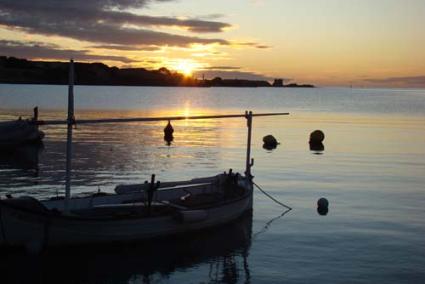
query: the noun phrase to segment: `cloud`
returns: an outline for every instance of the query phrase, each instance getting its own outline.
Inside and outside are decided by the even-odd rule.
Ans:
[[[0,54],[10,56],[32,59],[37,59],[35,58],[44,59],[69,60],[71,57],[79,61],[103,61],[101,60],[130,63],[135,61],[131,59],[123,56],[103,55],[97,55],[91,54],[86,50],[78,50],[60,49],[59,45],[51,44],[45,44],[38,42],[26,42],[14,41],[0,40]]]
[[[130,51],[156,51],[162,49],[158,46],[132,46],[124,45],[108,44],[104,44],[102,45],[96,45],[90,46],[90,48],[103,49],[117,50]]]
[[[152,30],[153,27],[179,27],[195,33],[202,33],[221,32],[226,28],[230,27],[230,24],[216,21],[197,19],[181,19],[174,17],[158,17],[135,14],[127,11],[134,8],[142,8],[153,2],[164,2],[173,0],[109,0],[105,1],[97,0],[83,0],[67,1],[45,0],[41,1],[25,0],[0,0],[0,24],[11,29],[16,29],[33,34],[51,35],[62,36],[95,43],[122,45],[155,45],[186,46],[193,44],[207,44],[216,43],[224,45],[230,44],[225,40],[218,38],[209,38],[180,35]]]
[[[374,84],[391,86],[412,87],[425,87],[425,76],[408,76],[404,77],[391,77],[379,79],[364,79],[363,81]]]
[[[271,48],[271,46],[260,44],[255,45],[256,48],[261,49],[267,49]]]
[[[241,69],[241,67],[235,66],[209,66],[211,67],[206,67],[202,69],[204,70],[237,70]]]
[[[267,49],[272,48],[271,46],[263,44],[260,44],[256,42],[242,42],[234,41],[236,42],[231,42],[232,45],[238,47],[251,47],[261,49]]]

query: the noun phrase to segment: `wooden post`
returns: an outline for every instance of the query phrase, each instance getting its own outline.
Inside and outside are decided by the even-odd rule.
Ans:
[[[33,121],[37,122],[38,120],[38,108],[37,106],[33,108]]]
[[[253,116],[252,111],[246,111],[245,114],[245,116],[247,120],[248,133],[247,140],[247,146],[246,163],[246,167],[245,176],[249,178],[251,178],[252,177],[251,172],[252,161],[251,160],[251,146],[252,126],[252,118]]]
[[[67,128],[67,138],[66,161],[66,175],[65,198],[65,212],[69,213],[69,206],[71,195],[71,179],[72,157],[72,130],[75,119],[74,118],[74,96],[73,92],[74,80],[74,63],[71,58],[69,68],[69,75],[68,98],[68,105]]]

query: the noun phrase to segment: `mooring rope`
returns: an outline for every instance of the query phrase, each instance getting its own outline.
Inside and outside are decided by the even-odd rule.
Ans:
[[[278,204],[288,209],[288,210],[292,210],[292,208],[286,205],[279,201],[269,194],[258,185],[254,182],[253,183],[262,193],[268,197],[273,201]]]

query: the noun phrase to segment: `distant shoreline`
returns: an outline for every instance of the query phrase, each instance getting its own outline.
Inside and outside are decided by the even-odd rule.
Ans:
[[[284,85],[283,83],[276,85],[276,81],[281,82],[278,78],[273,85],[267,81],[255,80],[233,79],[223,79],[219,77],[210,80],[208,79],[200,80],[163,68],[156,70],[149,70],[142,68],[124,68],[110,67],[101,63],[75,63],[75,85],[90,86],[130,86],[163,87],[236,87],[253,88],[262,87],[285,88],[314,88],[314,85],[306,84],[299,85],[295,83]],[[0,84],[26,84],[49,85],[68,85],[68,62],[55,62],[33,61],[11,57],[0,56]]]
[[[267,86],[211,86],[181,85],[127,85],[97,84],[81,84],[75,83],[74,86],[96,86],[100,87],[104,86],[106,87],[110,86],[121,87],[161,87],[194,88],[277,88],[275,89],[284,88],[319,88],[316,86],[310,85],[306,86],[302,85],[292,86],[288,86],[286,85],[281,87]],[[35,85],[58,86],[68,86],[68,83],[59,84],[51,83],[36,83],[28,82],[30,83],[22,82],[1,82],[0,80],[0,85],[4,85],[8,84],[13,85]]]

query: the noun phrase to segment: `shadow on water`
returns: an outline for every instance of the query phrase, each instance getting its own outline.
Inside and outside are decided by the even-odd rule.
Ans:
[[[39,256],[30,256],[23,254],[7,254],[0,257],[0,272],[5,283],[139,283],[157,283],[162,280],[170,280],[173,273],[186,270],[203,265],[208,269],[204,276],[208,278],[207,283],[225,283],[250,282],[250,273],[247,259],[251,244],[252,226],[252,212],[248,212],[235,222],[221,227],[199,232],[195,235],[185,236],[178,236],[173,238],[141,243],[120,245],[114,244],[107,246],[89,246],[50,250]]]

